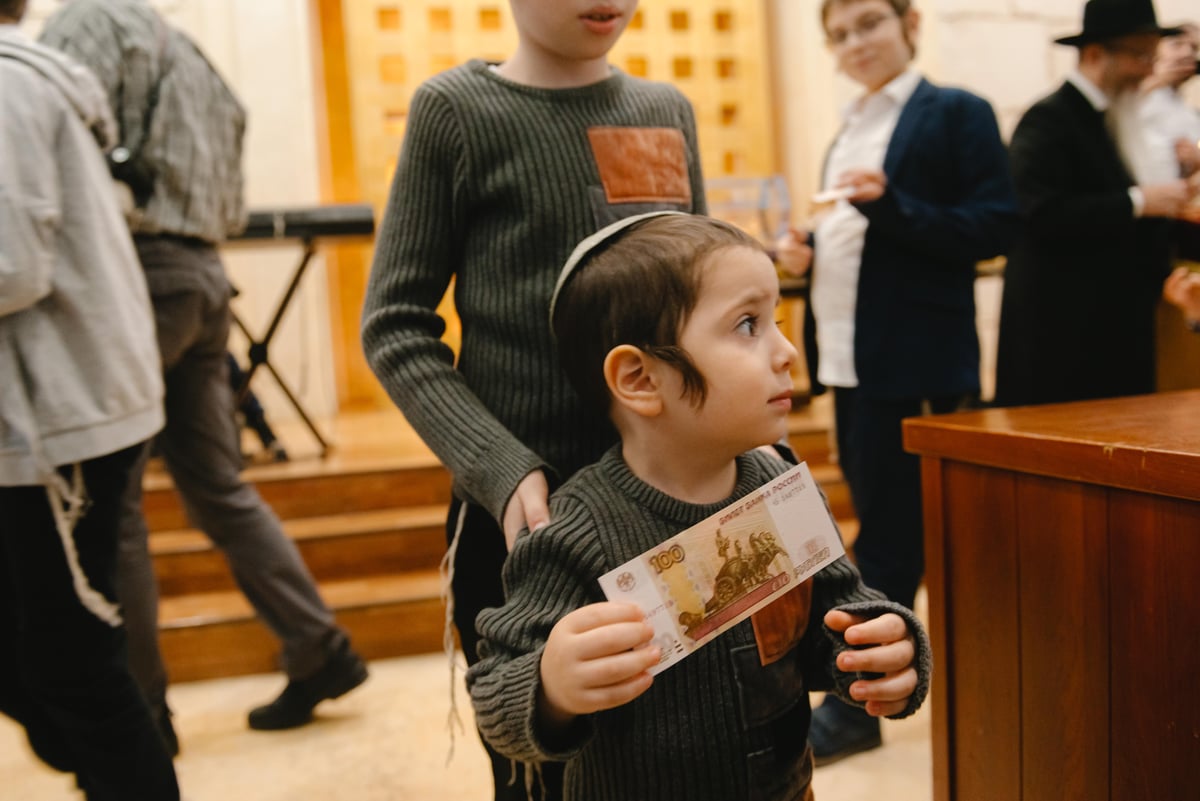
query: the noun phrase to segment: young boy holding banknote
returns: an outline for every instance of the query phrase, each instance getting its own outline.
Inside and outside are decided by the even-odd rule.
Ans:
[[[615,222],[581,243],[561,271],[550,314],[563,365],[585,408],[610,418],[622,438],[598,463],[580,471],[551,497],[551,524],[518,537],[504,568],[507,603],[478,616],[482,658],[467,678],[480,729],[498,751],[522,763],[566,762],[566,799],[801,799],[810,797],[811,758],[807,743],[810,690],[832,691],[876,716],[905,717],[919,708],[929,684],[929,647],[923,629],[911,612],[864,587],[854,566],[842,556],[805,583],[652,679],[649,673],[662,656],[641,608],[605,600],[596,579],[737,501],[788,470],[786,463],[755,449],[785,436],[795,350],[773,323],[780,292],[772,263],[755,240],[724,222],[679,213],[656,212]]]

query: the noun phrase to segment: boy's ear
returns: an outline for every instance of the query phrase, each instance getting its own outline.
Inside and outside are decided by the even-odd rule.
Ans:
[[[642,350],[632,345],[624,344],[612,349],[606,357],[603,366],[605,380],[614,403],[643,417],[656,417],[662,410],[661,388],[657,370],[658,363]]]
[[[901,19],[902,30],[905,43],[909,46],[915,58],[916,43],[919,36],[921,23],[921,14],[916,8],[910,6]]]

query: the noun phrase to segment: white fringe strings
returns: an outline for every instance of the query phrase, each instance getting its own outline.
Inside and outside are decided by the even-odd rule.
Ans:
[[[446,762],[448,767],[455,752],[456,730],[465,733],[465,728],[458,711],[456,691],[457,687],[457,672],[461,669],[464,673],[468,667],[457,660],[453,628],[454,599],[452,589],[455,561],[469,504],[462,502],[456,519],[454,533],[439,566],[441,582],[441,598],[446,608],[443,629],[443,650],[448,660],[450,671],[450,707],[447,719],[450,742]],[[533,801],[535,782],[541,798],[546,798],[546,789],[540,763],[522,763],[524,767],[524,782],[527,799]],[[516,760],[510,760],[510,778],[507,786],[515,786],[517,777]]]
[[[457,686],[457,673],[461,668],[465,673],[466,665],[460,665],[457,659],[453,627],[454,600],[452,588],[455,560],[465,522],[468,505],[464,502],[460,506],[452,539],[439,565],[439,571],[441,579],[441,598],[445,606],[445,615],[443,631],[443,650],[449,664],[450,690],[450,705],[447,721],[447,727],[450,737],[450,743],[446,761],[446,766],[450,764],[454,754],[456,737],[456,728],[465,734],[465,728],[458,711],[456,692]]]
[[[117,628],[123,623],[119,608],[90,586],[80,564],[73,534],[76,525],[86,512],[89,501],[80,462],[72,465],[72,475],[70,484],[55,470],[49,471],[45,488],[50,506],[64,551],[75,591],[83,607],[110,627]]]

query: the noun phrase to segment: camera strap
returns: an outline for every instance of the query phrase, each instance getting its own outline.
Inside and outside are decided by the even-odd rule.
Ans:
[[[153,119],[159,103],[162,84],[172,65],[168,62],[170,30],[164,20],[156,14],[155,19],[157,31],[158,57],[159,70],[156,79],[147,96],[147,102],[144,110],[140,135],[136,142],[126,141],[125,130],[122,131],[120,147],[125,149],[123,161],[132,161],[138,158],[149,137]]]

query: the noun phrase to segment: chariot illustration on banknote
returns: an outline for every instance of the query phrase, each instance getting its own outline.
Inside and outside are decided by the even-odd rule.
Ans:
[[[662,659],[650,672],[656,675],[807,579],[845,552],[829,511],[806,465],[801,464],[704,520],[602,575],[599,582],[607,598],[639,604],[655,632],[653,642],[662,649]]]
[[[736,520],[715,529],[696,528],[672,540],[669,548],[649,555],[651,566],[668,605],[672,605],[681,633],[698,642],[793,579],[793,563],[780,544],[774,521],[763,505],[757,505]]]

